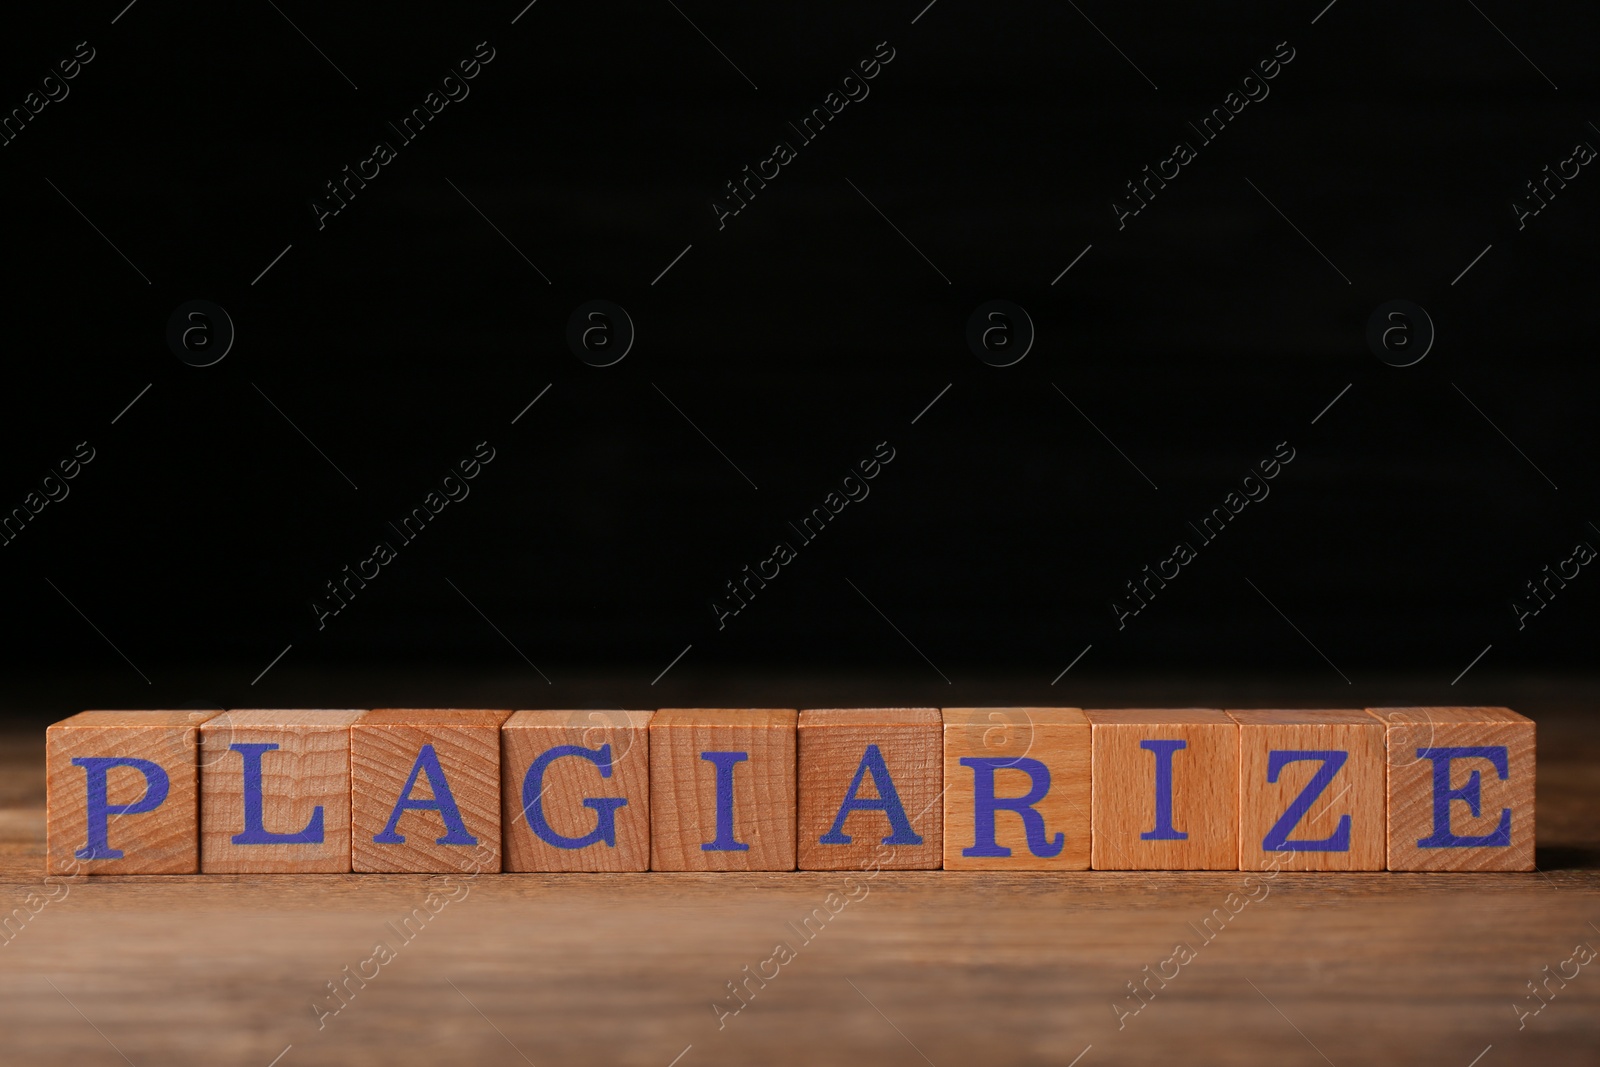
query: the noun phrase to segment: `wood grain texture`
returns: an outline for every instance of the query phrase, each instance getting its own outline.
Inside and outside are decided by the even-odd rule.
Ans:
[[[1081,708],[943,708],[944,810],[943,867],[947,870],[1085,870],[1090,866],[1092,829],[1091,750],[1092,727]],[[1037,761],[1049,775],[1048,790],[1032,807],[1042,820],[1042,832],[1030,838],[1022,814],[1002,810],[993,815],[993,844],[1010,851],[1010,856],[967,855],[978,850],[975,793],[979,767],[961,765],[962,758],[1000,760],[992,772],[995,797],[1025,798],[1038,784],[1027,761]],[[1039,855],[1053,851],[1056,833],[1063,835],[1056,855]]]
[[[1240,728],[1239,789],[1239,865],[1242,870],[1276,869],[1315,871],[1375,871],[1386,867],[1386,811],[1384,727],[1363,710],[1261,710],[1229,710]],[[1348,847],[1341,851],[1264,848],[1269,833],[1325,765],[1321,759],[1280,763],[1275,782],[1268,782],[1272,751],[1317,751],[1345,753],[1343,763],[1306,812],[1288,831],[1286,843],[1326,841],[1341,833],[1341,822],[1348,818]]]
[[[1527,871],[1535,869],[1535,723],[1507,707],[1443,707],[1367,708],[1387,729],[1388,869],[1398,871]],[[1446,760],[1424,757],[1422,751],[1461,747],[1504,748],[1506,779],[1493,760],[1479,756]],[[1436,790],[1448,764],[1447,790],[1476,792],[1479,814],[1475,817],[1465,796],[1443,804],[1444,820],[1436,819]],[[1509,831],[1508,843],[1443,848],[1440,833],[1460,838],[1493,836],[1504,818]]]
[[[938,869],[941,865],[943,836],[941,722],[939,710],[930,708],[806,709],[798,714],[797,829],[797,863],[801,870],[857,870],[866,860],[886,869]],[[848,841],[827,841],[858,772],[863,774],[855,799],[871,801],[882,799],[876,760],[869,763],[868,748],[874,747],[903,810],[904,828],[892,827],[888,810],[851,810],[837,830]]]
[[[649,870],[650,853],[649,723],[654,712],[613,710],[520,710],[510,717],[501,729],[504,858],[503,870],[520,872],[553,871],[624,872]],[[532,828],[523,785],[535,760],[560,745],[592,751],[598,763],[580,756],[562,756],[549,762],[535,791],[542,816],[552,834],[573,841],[586,839],[607,820],[613,828],[612,842],[598,840],[583,847],[568,847],[542,839]],[[626,800],[624,805],[601,810],[585,801],[610,798]]]
[[[343,873],[351,871],[351,831],[350,727],[365,713],[360,710],[251,710],[230,710],[205,722],[200,729],[200,870],[205,873]],[[262,806],[260,828],[274,835],[299,835],[320,826],[321,841],[238,843],[233,839],[245,831],[245,753],[232,750],[233,744],[279,746],[259,753]]]
[[[1592,962],[1522,1027],[1512,1008],[1541,1009],[1525,983],[1558,970],[1580,941],[1599,948],[1600,854],[1600,680],[1486,675],[1480,689],[1539,720],[1539,873],[1265,872],[797,872],[774,874],[283,875],[45,877],[45,719],[32,698],[14,697],[21,721],[0,719],[0,1064],[45,1067],[125,1066],[106,1038],[141,1067],[265,1066],[292,1044],[276,1067],[401,1067],[459,1063],[524,1067],[508,1041],[540,1067],[665,1067],[691,1045],[676,1067],[795,1066],[827,1063],[927,1066],[896,1028],[940,1066],[1065,1067],[1092,1045],[1076,1067],[1200,1064],[1222,1067],[1322,1067],[1358,1064],[1465,1067],[1492,1043],[1475,1067],[1594,1067],[1600,976]],[[1202,692],[1221,706],[1330,707],[1349,695],[1342,679],[1326,670],[1328,681],[1085,674],[1073,691],[1089,703],[1169,705]],[[763,673],[720,681],[717,690],[762,696],[761,703],[884,702],[905,691],[905,676],[816,680]],[[347,978],[435,891],[452,899],[411,942],[322,1027],[312,1002],[339,1007],[325,983]],[[467,685],[455,671],[429,675],[400,664],[349,677],[318,672],[305,687],[357,695],[406,687],[441,694]],[[1165,961],[1177,940],[1193,941],[1200,954],[1124,1026],[1110,1008]],[[723,1030],[709,1007],[761,966],[782,938],[799,952]],[[1436,700],[1451,678],[1434,673],[1374,682],[1367,704]],[[1041,686],[1037,675],[960,683],[986,704],[1017,704]],[[1191,931],[1236,891],[1265,884],[1271,893],[1247,904],[1207,946]],[[509,707],[528,691],[527,667],[469,683]],[[557,680],[575,701],[601,702],[618,684],[609,674],[584,683]],[[826,923],[808,944],[791,930],[821,907]],[[826,902],[835,891],[850,903],[829,920]]]
[[[1085,712],[1092,726],[1093,868],[1103,870],[1226,870],[1238,868],[1238,725],[1220,709],[1184,709],[1090,709]],[[1158,825],[1157,778],[1165,754],[1141,746],[1146,742],[1181,742],[1183,747],[1170,750],[1171,786],[1171,826]],[[1182,839],[1148,839],[1142,835],[1167,832],[1185,835]]]
[[[500,728],[512,713],[508,710],[382,709],[371,711],[351,727],[352,869],[357,872],[455,872],[499,869],[501,837]],[[427,764],[424,749],[430,746],[461,819],[462,836],[440,810],[405,810],[392,831],[405,840],[399,842],[374,840],[383,835],[414,771],[417,775],[409,796],[414,800],[442,800]],[[440,844],[440,838],[459,837],[459,842]]]
[[[650,721],[651,869],[658,871],[793,871],[796,861],[796,731],[798,712],[792,709],[662,709]],[[718,841],[717,779],[722,770],[702,753],[744,752],[748,758],[733,764],[732,839],[748,847],[741,851],[707,850],[701,846]]]
[[[163,711],[85,711],[49,726],[46,732],[46,765],[48,820],[48,871],[53,874],[178,874],[198,871],[197,729],[215,712]],[[100,858],[82,858],[79,853],[89,850],[90,821],[89,790],[91,777],[103,775],[105,802],[111,811],[118,807],[142,808],[160,795],[144,771],[134,766],[75,766],[73,759],[135,759],[155,764],[166,777],[166,797],[148,810],[107,815]]]

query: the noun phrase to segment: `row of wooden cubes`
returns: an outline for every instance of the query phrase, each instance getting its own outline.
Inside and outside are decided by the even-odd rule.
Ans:
[[[1533,870],[1534,857],[1534,722],[1506,708],[1429,707],[1316,711],[1062,708],[578,711],[417,710],[327,711],[89,711],[55,724],[47,733],[48,867],[55,874],[534,871],[754,871],[872,869],[1056,870]]]

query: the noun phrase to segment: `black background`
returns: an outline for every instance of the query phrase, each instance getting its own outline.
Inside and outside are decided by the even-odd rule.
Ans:
[[[0,155],[7,320],[0,446],[0,509],[11,510],[84,439],[97,458],[0,553],[11,705],[158,704],[317,704],[317,671],[426,669],[462,682],[490,670],[526,683],[512,703],[550,706],[581,676],[595,698],[647,704],[665,666],[678,703],[714,678],[868,672],[937,698],[996,673],[1025,680],[1035,698],[1070,703],[1077,678],[1304,673],[1340,686],[1401,670],[1447,683],[1491,645],[1477,672],[1587,669],[1600,579],[1586,570],[1521,631],[1510,605],[1522,584],[1600,536],[1595,495],[1594,242],[1600,184],[1589,166],[1519,232],[1511,201],[1579,141],[1597,144],[1593,30],[1584,5],[1418,4],[996,5],[657,3],[330,5],[116,1],[36,11],[0,39],[0,107],[12,108],[83,39],[97,55]],[[1196,561],[1120,631],[1109,603],[1285,440],[1297,457]],[[720,631],[710,602],[885,440],[896,458],[799,558]],[[497,457],[399,558],[319,631],[311,603],[483,440]],[[821,136],[720,231],[710,203],[883,40],[896,55]],[[309,202],[484,40],[495,59],[321,231]],[[1284,40],[1296,58],[1121,231],[1110,204]],[[1011,368],[986,366],[964,344],[967,315],[994,297],[1025,306],[1038,330],[1032,352]],[[618,365],[586,366],[565,345],[567,315],[595,297],[625,306],[639,337]],[[1439,337],[1422,363],[1388,367],[1363,339],[1372,309],[1399,297],[1426,307]],[[238,339],[220,364],[189,367],[166,346],[167,316],[196,297],[226,307]]]

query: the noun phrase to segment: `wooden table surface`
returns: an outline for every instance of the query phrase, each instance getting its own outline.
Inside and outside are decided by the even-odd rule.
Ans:
[[[750,1063],[1227,1064],[1592,1065],[1600,1061],[1600,961],[1578,969],[1575,946],[1600,946],[1600,683],[1525,684],[1498,695],[1539,722],[1539,873],[1483,875],[1282,875],[1206,942],[1193,929],[1241,885],[1246,875],[1094,872],[1060,874],[881,873],[831,916],[828,895],[845,884],[841,875],[490,875],[453,881],[411,875],[44,878],[42,724],[0,734],[0,898],[13,917],[0,942],[0,1064],[248,1065],[455,1063],[668,1067]],[[1166,961],[1182,941],[1196,953],[1138,1014],[1117,1018],[1129,985]],[[735,1005],[726,986],[764,967],[770,978],[740,1013],[719,1020],[712,1003]],[[328,984],[360,970],[371,976],[335,1015]],[[1290,689],[1253,695],[1251,706],[1327,704]],[[1565,969],[1538,1015],[1526,984]],[[1143,704],[1158,693],[1105,690],[1097,704]],[[405,941],[394,930],[416,908],[428,919]],[[805,941],[794,929],[817,908],[827,917]],[[379,941],[394,950],[384,963],[369,962]],[[770,964],[780,940],[794,952]]]

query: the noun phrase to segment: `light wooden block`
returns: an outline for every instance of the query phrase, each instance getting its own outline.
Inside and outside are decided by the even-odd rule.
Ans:
[[[365,713],[359,710],[230,710],[206,721],[200,728],[200,868],[203,873],[342,873],[351,871],[351,809],[350,726]]]
[[[1228,714],[1239,724],[1239,866],[1241,870],[1362,871],[1384,870],[1386,863],[1384,727],[1363,710],[1230,710]]]
[[[944,811],[943,868],[950,870],[1085,870],[1091,865],[1091,727],[1085,712],[1076,708],[947,708],[943,709]]]
[[[1092,726],[1092,768],[1093,818],[1092,865],[1095,869],[1192,870],[1238,870],[1238,726],[1224,711],[1213,709],[1092,709],[1085,712]]]
[[[655,713],[649,725],[650,753],[651,869],[661,871],[774,871],[795,869],[796,732],[797,711],[790,709],[663,709]]]
[[[46,728],[47,825],[47,869],[50,874],[194,874],[199,868],[198,794],[196,765],[198,727],[216,712],[166,711],[85,711]]]
[[[512,712],[504,710],[383,709],[371,711],[351,727],[352,869],[357,872],[452,872],[472,870],[499,871],[501,842],[500,729]]]
[[[943,784],[940,712],[936,709],[888,708],[801,710],[798,719],[798,755],[797,862],[801,870],[857,870],[867,862],[881,869],[939,869],[942,855],[943,811],[939,802]]]
[[[1387,727],[1388,869],[1398,871],[1527,871],[1535,869],[1535,725],[1532,720],[1503,707],[1417,707],[1367,709]]]
[[[650,837],[649,711],[522,710],[511,716],[501,729],[504,848],[504,871],[644,871],[649,869]]]

